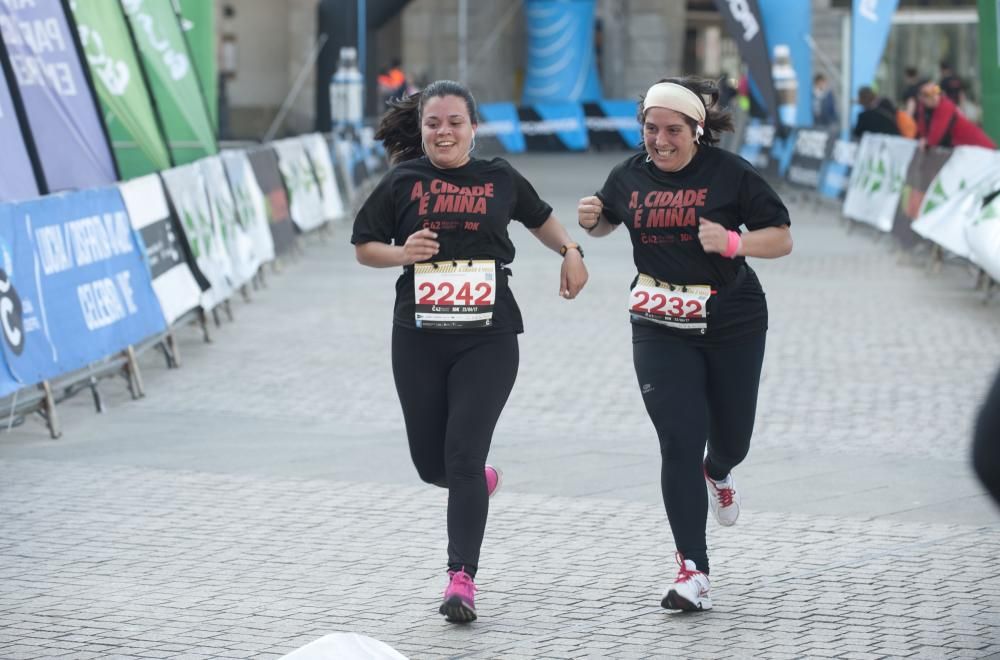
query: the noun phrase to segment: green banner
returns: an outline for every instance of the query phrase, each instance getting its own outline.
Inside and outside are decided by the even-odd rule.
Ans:
[[[85,54],[113,144],[115,156],[122,178],[129,179],[171,167],[170,157],[159,127],[149,91],[145,83],[123,12],[118,2],[86,0],[73,0],[70,4]]]
[[[199,81],[207,104],[213,127],[218,128],[218,77],[216,53],[215,16],[215,3],[209,0],[179,0],[183,31],[198,74]]]
[[[978,0],[980,69],[982,96],[982,121],[984,129],[995,142],[1000,144],[1000,48],[998,48],[998,34],[1000,34],[1000,0]]]
[[[191,62],[178,17],[171,0],[122,0],[149,82],[175,165],[188,163],[218,152],[215,136],[195,70]]]

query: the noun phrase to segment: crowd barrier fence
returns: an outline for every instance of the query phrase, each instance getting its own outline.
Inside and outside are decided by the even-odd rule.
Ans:
[[[266,266],[279,273],[281,261],[301,252],[300,238],[309,234],[323,238],[333,225],[344,221],[388,165],[369,128],[334,135],[309,134],[272,142],[224,149],[221,154],[111,186],[56,194],[0,205],[0,325],[3,331],[0,389],[0,430],[22,424],[30,414],[39,414],[53,439],[62,435],[56,405],[81,392],[90,390],[97,413],[104,410],[99,384],[106,379],[123,377],[133,400],[145,395],[137,357],[152,348],[162,352],[168,369],[181,365],[175,330],[197,323],[205,341],[212,341],[210,327],[221,325],[220,309],[233,321],[231,301],[237,295],[249,300],[252,292],[266,285]]]

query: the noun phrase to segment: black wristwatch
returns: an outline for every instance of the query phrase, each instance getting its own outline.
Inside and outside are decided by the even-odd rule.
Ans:
[[[569,249],[576,249],[579,253],[582,259],[584,257],[584,253],[581,247],[577,243],[571,242],[561,246],[559,250],[560,255],[564,257]]]

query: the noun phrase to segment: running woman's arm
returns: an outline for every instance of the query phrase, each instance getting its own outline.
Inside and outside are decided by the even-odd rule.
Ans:
[[[698,237],[706,253],[717,253],[732,257],[739,256],[765,258],[778,258],[791,253],[793,245],[789,225],[761,228],[740,234],[738,247],[734,253],[728,254],[730,230],[722,225],[700,217]]]
[[[578,204],[578,223],[590,236],[599,237],[610,234],[617,226],[609,222],[603,212],[603,204],[598,196],[589,196],[581,199]]]
[[[587,282],[588,276],[581,252],[577,249],[568,249],[563,257],[563,261],[560,273],[560,284],[559,295],[567,299],[574,299]],[[560,248],[573,242],[567,231],[555,217],[551,215],[541,226],[528,230],[545,245],[554,251],[560,252]]]
[[[410,235],[402,247],[376,241],[370,241],[356,245],[356,259],[363,265],[380,268],[403,266],[429,260],[438,253],[440,247],[436,239],[438,235],[429,229],[423,229]]]

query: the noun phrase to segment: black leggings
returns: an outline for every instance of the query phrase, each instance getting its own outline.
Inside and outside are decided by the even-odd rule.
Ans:
[[[495,427],[515,381],[519,359],[517,334],[486,335],[435,333],[393,326],[392,361],[394,378],[404,417],[412,460],[422,481],[448,488],[448,566],[450,570],[463,569],[472,576],[476,574],[487,517],[488,503],[484,469]]]
[[[997,504],[1000,505],[1000,373],[999,371],[978,415],[973,445],[973,465],[977,474]]]
[[[722,479],[747,456],[754,422],[759,382],[765,344],[765,331],[719,346],[700,346],[658,330],[635,326],[634,331],[633,360],[645,406],[658,435],[662,459],[661,484],[665,507],[677,549],[685,558],[694,561],[700,571],[709,572],[706,538],[708,502],[702,464],[713,479]],[[704,459],[707,439],[708,455]]]

